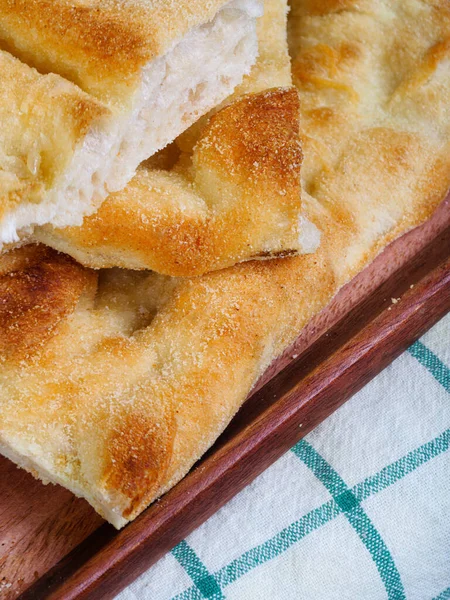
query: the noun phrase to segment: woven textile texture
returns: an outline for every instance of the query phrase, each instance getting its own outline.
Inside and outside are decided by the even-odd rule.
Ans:
[[[209,520],[118,596],[118,600],[381,600],[450,600],[450,319],[448,315],[388,368]]]

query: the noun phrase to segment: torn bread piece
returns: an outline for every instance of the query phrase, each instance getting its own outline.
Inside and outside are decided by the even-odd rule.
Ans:
[[[95,268],[118,267],[141,270],[148,269],[172,276],[192,276],[227,267],[249,259],[262,259],[314,251],[321,237],[315,227],[310,235],[301,218],[300,168],[302,156],[299,139],[299,103],[296,88],[277,88],[244,97],[218,112],[206,124],[191,156],[183,156],[175,168],[162,170],[143,165],[133,180],[124,190],[108,197],[97,213],[85,219],[82,226],[58,229],[49,226],[36,229],[34,239],[71,255],[84,265]]]
[[[103,154],[102,161],[110,167],[106,178],[99,181],[99,185],[105,184],[110,192],[122,189],[133,176],[138,164],[163,148],[201,116],[228,96],[249,71],[257,56],[256,20],[262,13],[262,0],[98,0],[69,2],[65,0],[21,0],[0,2],[0,41],[3,47],[26,63],[43,73],[51,72],[61,75],[108,106],[114,115],[111,125],[115,139],[108,153]]]
[[[0,69],[2,76],[0,92],[0,244],[18,242],[18,231],[28,235],[33,225],[51,222],[55,224],[81,223],[83,215],[99,205],[106,195],[104,190],[99,192],[99,183],[107,177],[108,166],[102,161],[114,143],[109,127],[111,112],[107,107],[66,80],[54,74],[42,75],[6,52],[0,51]]]
[[[357,11],[362,2],[307,2],[299,0],[293,4],[292,24],[297,32],[293,54],[298,89],[303,101],[310,100],[301,122],[306,154],[302,169],[306,215],[324,230],[322,244],[315,254],[264,262],[251,262],[189,280],[116,269],[94,272],[47,248],[32,245],[0,258],[0,451],[41,479],[61,484],[86,499],[117,528],[124,525],[180,480],[219,436],[269,363],[293,342],[310,318],[324,307],[336,292],[395,238],[425,221],[446,195],[450,184],[450,112],[446,110],[450,80],[446,52],[429,66],[435,48],[450,31],[450,7],[433,1],[386,0],[392,35],[387,35],[378,12],[381,0],[366,1],[362,14]],[[360,51],[343,54],[354,58],[350,70],[333,67],[327,77],[332,86],[315,77],[311,82],[310,47],[320,46],[311,66],[323,74],[323,63],[348,44],[358,46]],[[365,111],[380,83],[367,83],[367,64],[389,82],[386,100]],[[350,109],[343,97],[349,78],[364,91],[360,103]],[[393,61],[387,70],[382,61],[407,45],[411,62]],[[282,10],[283,1],[272,0]],[[418,35],[409,36],[412,26]]]
[[[315,251],[320,240],[320,232],[301,216],[300,169],[302,158],[299,136],[300,126],[298,92],[292,87],[286,37],[286,10],[274,10],[274,2],[266,2],[264,15],[258,24],[260,56],[251,73],[222,109],[196,124],[162,154],[142,165],[134,178],[124,190],[108,197],[97,213],[85,219],[81,227],[59,228],[48,226],[36,230],[34,239],[71,255],[84,265],[94,268],[119,267],[133,269],[148,269],[172,276],[193,276],[224,268],[249,259],[262,259]]]

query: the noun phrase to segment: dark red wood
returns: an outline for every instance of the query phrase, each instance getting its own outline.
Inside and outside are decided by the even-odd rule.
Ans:
[[[340,319],[329,317],[320,337],[315,330],[308,343],[300,342],[303,352],[296,360],[288,353],[284,356],[283,370],[271,370],[271,378],[254,393],[225,434],[192,472],[160,501],[152,506],[131,525],[118,533],[104,525],[30,588],[22,597],[55,600],[81,600],[111,598],[227,502],[288,449],[356,392],[450,310],[450,229],[441,228],[439,233],[433,232],[433,242],[407,260],[399,261],[396,269],[380,280],[376,290],[367,293],[367,288],[351,311],[335,311]],[[379,264],[386,265],[395,245],[381,257]],[[392,304],[391,297],[402,298],[397,304]],[[445,217],[450,218],[447,203]],[[420,231],[410,235],[420,237]]]

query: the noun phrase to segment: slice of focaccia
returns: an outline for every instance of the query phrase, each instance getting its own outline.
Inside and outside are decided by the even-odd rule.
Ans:
[[[102,128],[97,128],[83,146],[78,157],[75,173],[69,168],[64,173],[64,185],[51,188],[44,202],[52,205],[52,210],[36,212],[23,207],[20,219],[12,216],[0,231],[0,244],[14,242],[25,235],[31,226],[49,223],[58,226],[81,224],[82,217],[95,211],[108,192],[121,190],[133,176],[139,163],[163,148],[201,116],[226,98],[249,71],[257,56],[256,20],[263,10],[261,0],[185,0],[181,2],[161,0],[95,0],[90,2],[61,0],[5,0],[0,3],[0,44],[3,49],[41,73],[54,73],[73,83],[90,96],[92,104],[102,105],[109,118]],[[7,112],[0,121],[2,129],[9,128],[11,122],[22,122],[16,134],[34,138],[38,153],[46,136],[54,133],[47,122],[39,122],[29,131],[19,105],[12,104],[9,89],[0,86],[0,103]],[[49,97],[36,98],[30,97],[28,110],[52,112],[53,103]],[[60,161],[70,161],[66,153],[62,153]],[[12,154],[11,160],[21,160],[23,156]],[[0,152],[10,152],[8,146]],[[52,215],[57,204],[58,212]]]
[[[302,159],[299,136],[300,127],[298,93],[292,86],[286,40],[285,11],[275,7],[273,2],[266,2],[264,17],[259,21],[260,57],[252,72],[222,109],[197,123],[162,154],[142,165],[134,178],[124,190],[108,197],[97,213],[85,219],[81,227],[57,228],[49,226],[36,230],[34,239],[71,255],[84,265],[94,268],[118,267],[141,270],[148,269],[172,276],[192,276],[227,267],[242,261],[314,251],[319,243],[319,233],[301,217],[300,167]]]
[[[301,217],[300,167],[302,158],[299,136],[299,100],[295,88],[278,88],[245,97],[224,108],[208,120],[192,153],[182,153],[176,148],[171,149],[177,156],[177,163],[170,169],[156,168],[151,164],[140,167],[135,177],[125,189],[108,197],[96,214],[86,218],[80,227],[58,228],[47,226],[36,229],[34,239],[71,255],[84,265],[94,268],[119,267],[140,270],[148,269],[172,276],[192,276],[227,267],[245,260],[314,251],[320,238],[315,228],[310,232]]]
[[[300,93],[302,146],[305,158],[302,167],[302,192],[304,203],[319,208],[321,225],[326,237],[334,239],[335,251],[330,255],[340,286],[359,272],[375,252],[379,252],[411,224],[423,221],[443,197],[450,184],[450,68],[450,3],[439,0],[330,0],[317,2],[296,0],[292,4],[289,32],[293,79]]]
[[[105,166],[101,161],[101,155],[111,142],[108,131],[111,113],[108,108],[66,80],[54,74],[41,75],[6,52],[0,50],[0,66],[1,76],[0,99],[0,244],[17,241],[17,230],[28,231],[31,224],[81,222],[82,215],[90,209],[97,178],[105,177]]]
[[[58,482],[85,498],[114,525],[120,528],[182,477],[224,429],[266,366],[292,342],[309,319],[326,305],[339,288],[396,237],[425,220],[446,195],[450,182],[450,112],[446,110],[450,80],[447,50],[440,45],[450,34],[450,7],[437,1],[393,0],[307,2],[295,0],[291,20],[295,79],[300,93],[305,160],[302,174],[308,217],[325,231],[317,254],[265,262],[254,261],[200,277],[185,280],[117,269],[94,272],[43,246],[26,247],[2,258],[0,274],[0,378],[0,451],[46,481]],[[395,51],[406,53],[401,61],[389,60]],[[273,6],[284,11],[282,0],[273,0]]]

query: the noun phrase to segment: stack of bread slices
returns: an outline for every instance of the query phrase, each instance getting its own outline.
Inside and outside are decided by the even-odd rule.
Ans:
[[[261,374],[341,288],[395,238],[428,218],[450,188],[450,4],[434,0],[292,0],[290,10],[285,0],[20,0],[0,2],[0,314],[0,452],[44,481],[60,484],[83,497],[115,527],[122,527],[182,478],[225,428]]]

